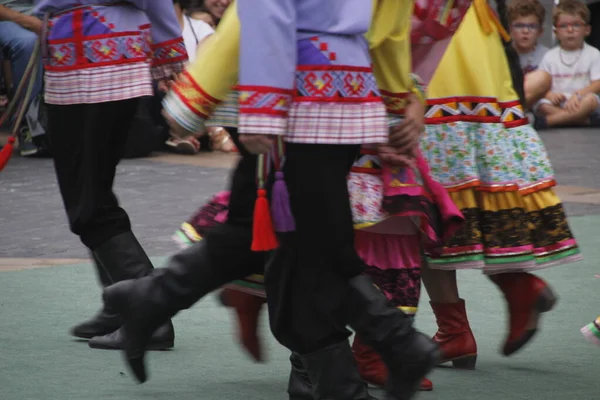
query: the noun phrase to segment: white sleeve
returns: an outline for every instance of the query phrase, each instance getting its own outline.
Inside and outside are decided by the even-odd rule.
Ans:
[[[199,43],[201,41],[215,32],[213,28],[210,25],[203,21],[199,20],[191,19],[190,17],[190,20],[193,26],[194,31],[196,34]]]
[[[552,55],[555,53],[553,50],[549,50],[551,51],[546,52],[541,61],[538,67],[538,69],[546,72],[550,74],[551,74]]]
[[[591,81],[595,81],[600,80],[600,51],[595,48],[591,47],[590,49],[593,53],[591,56],[590,78]]]

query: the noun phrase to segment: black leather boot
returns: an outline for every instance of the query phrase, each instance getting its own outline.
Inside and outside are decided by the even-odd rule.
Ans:
[[[116,313],[103,307],[99,312],[90,319],[71,328],[70,332],[72,336],[84,339],[90,339],[96,336],[109,334],[119,329],[122,323],[120,316]],[[94,261],[95,268],[97,272],[99,280],[103,288],[105,288],[116,282],[111,279],[111,278],[99,259],[93,250],[90,255]]]
[[[103,297],[106,304],[120,314],[124,322],[121,333],[124,337],[126,362],[138,381],[142,383],[148,379],[144,362],[145,352],[155,330],[182,309],[187,309],[204,296],[231,281],[244,278],[264,266],[264,255],[250,251],[252,236],[252,229],[225,224],[211,229],[203,240],[173,256],[169,261],[168,267],[157,270],[151,275],[140,279],[120,282],[106,289]]]
[[[150,260],[132,232],[125,232],[110,239],[92,251],[101,284],[107,286],[123,280],[137,278],[145,276],[152,272],[153,266]],[[90,339],[88,343],[90,347],[104,349],[123,349],[123,340],[118,331],[122,324],[120,316],[105,303],[103,309],[91,319],[73,328],[71,332],[74,336]],[[151,349],[168,349],[174,347],[174,332],[172,326],[169,322],[153,339],[149,345]]]
[[[313,391],[313,386],[306,370],[299,355],[295,353],[290,354],[291,369],[288,386],[289,400],[314,400]]]
[[[299,355],[302,364],[305,368],[309,379],[313,386],[313,396],[314,400],[377,400],[368,393],[366,384],[362,381],[348,341],[344,340],[342,342],[306,355]],[[298,397],[298,400],[310,399],[310,397]],[[290,396],[290,400],[297,400]]]
[[[174,341],[175,337],[174,330],[172,323],[170,321],[158,328],[153,334],[145,350],[166,350],[174,347]],[[125,347],[125,336],[121,327],[115,331],[107,335],[95,337],[89,340],[89,347],[97,349],[114,350],[123,350]]]
[[[361,274],[349,280],[350,288],[347,305],[349,312],[349,325],[354,329],[364,342],[378,352],[388,368],[389,378],[386,400],[407,400],[413,398],[418,389],[422,378],[440,361],[440,352],[438,346],[427,336],[413,329],[411,318],[398,309],[391,306],[384,295],[376,287],[369,276]]]

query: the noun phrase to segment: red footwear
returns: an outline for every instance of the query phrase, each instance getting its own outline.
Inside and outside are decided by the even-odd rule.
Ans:
[[[531,274],[522,272],[524,273],[509,273],[494,275],[489,278],[500,288],[503,293],[508,304],[509,316],[509,331],[508,336],[503,346],[502,353],[506,356],[512,355],[530,341],[537,331],[539,322],[540,314],[551,310],[557,301],[557,297],[545,281]]]
[[[359,373],[363,381],[368,384],[380,388],[387,386],[388,374],[387,368],[378,354],[368,346],[364,344],[355,336],[352,348],[355,359],[358,367]],[[424,377],[419,388],[420,391],[430,391],[434,388],[432,382]]]
[[[431,381],[427,378],[423,378],[420,385],[419,390],[420,391],[432,391],[433,389],[433,385]]]
[[[245,349],[255,361],[259,362],[263,361],[262,348],[257,332],[259,315],[265,300],[264,298],[243,292],[231,289],[224,289],[220,295],[221,302],[226,306],[233,308],[237,314],[238,326],[238,333],[240,342]]]
[[[464,300],[460,299],[458,303],[430,303],[436,318],[438,330],[433,338],[439,345],[443,355],[443,359],[441,363],[451,362],[455,368],[462,369],[474,369],[477,358],[477,345],[469,324],[467,317]]]

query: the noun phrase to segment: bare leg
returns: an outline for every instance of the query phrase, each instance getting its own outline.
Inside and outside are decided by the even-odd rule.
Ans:
[[[422,266],[421,275],[424,285],[430,298],[433,303],[456,303],[460,301],[457,284],[456,271],[452,270],[450,271],[433,269],[426,265],[426,263]]]
[[[550,89],[552,81],[551,76],[547,72],[540,70],[530,72],[526,75],[525,80],[524,87],[526,104],[525,105],[526,109],[531,109],[533,105],[543,98]]]
[[[442,363],[451,362],[455,368],[468,369],[474,369],[477,357],[477,346],[467,318],[465,303],[459,296],[456,275],[456,271],[435,270],[423,264],[421,271],[422,280],[431,300],[431,306],[435,314],[438,330],[433,339],[439,344],[442,351]]]
[[[570,112],[564,109],[552,105],[546,104],[540,105],[539,112],[546,116],[547,124],[549,127],[553,126],[576,125],[582,125],[589,124],[589,116],[598,106],[598,102],[595,96],[591,95],[585,95],[580,103],[580,107],[574,112]]]

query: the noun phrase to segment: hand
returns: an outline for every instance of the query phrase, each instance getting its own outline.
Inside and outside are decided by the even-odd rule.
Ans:
[[[550,101],[553,105],[558,106],[559,106],[566,100],[567,100],[565,95],[560,93],[550,92],[546,95],[546,99]]]
[[[21,15],[17,22],[21,26],[26,29],[37,34],[38,36],[41,35],[43,28],[43,23],[40,19],[33,16],[25,15]]]
[[[409,167],[413,168],[416,166],[415,162],[415,158],[412,152],[403,153],[399,152],[395,147],[387,145],[381,145],[377,147],[378,155],[384,163],[394,166]]]
[[[389,145],[396,147],[397,153],[404,154],[413,151],[419,144],[422,132],[424,131],[424,105],[415,97],[410,99],[405,109],[405,115],[401,124],[390,128],[390,134]]]
[[[173,81],[169,79],[159,80],[157,86],[158,86],[158,90],[162,92],[163,93],[167,93],[170,89],[173,83]]]
[[[169,126],[171,135],[178,138],[182,138],[187,137],[193,135],[193,131],[192,133],[180,125],[163,109],[162,114]]]
[[[573,113],[577,111],[579,109],[580,105],[580,100],[579,95],[575,94],[573,94],[567,101],[564,106],[564,107],[568,112]]]
[[[246,149],[248,151],[253,154],[264,154],[270,152],[275,142],[275,140],[272,136],[268,135],[254,134],[241,134],[240,137],[240,141]]]
[[[167,93],[172,87],[179,77],[177,74],[173,74],[170,78],[166,78],[159,81],[157,85],[159,90],[164,93]]]

